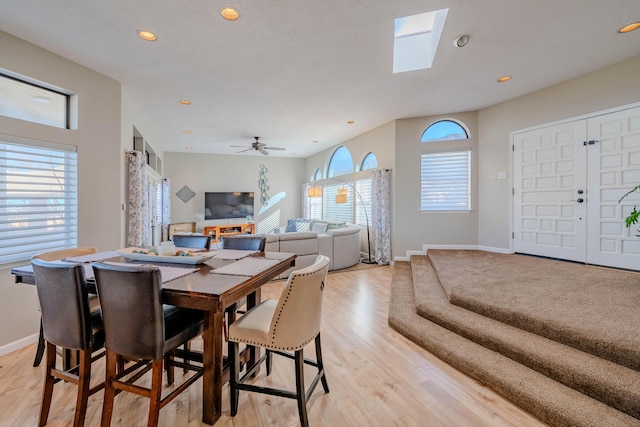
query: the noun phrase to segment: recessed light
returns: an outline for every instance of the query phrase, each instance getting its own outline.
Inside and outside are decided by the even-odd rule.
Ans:
[[[347,124],[351,124],[350,125],[355,123],[355,121],[351,120],[347,121]]]
[[[179,102],[183,105],[191,105],[191,101],[187,100],[180,100]]]
[[[193,147],[191,146],[187,146],[186,149],[188,150],[192,150]]]
[[[460,48],[465,46],[469,43],[470,36],[466,35],[460,35],[453,40],[453,45],[456,47]]]
[[[313,140],[312,143],[315,143],[313,144],[320,142],[317,140]]]
[[[239,14],[236,8],[226,7],[221,10],[221,14],[223,18],[230,21],[234,21],[238,19],[239,18]]]
[[[139,37],[145,40],[150,41],[155,41],[157,40],[157,36],[152,32],[144,30],[139,30],[138,33]]]
[[[187,134],[191,134],[192,132],[191,130],[187,129],[186,129],[182,131],[184,132],[183,133]]]
[[[501,83],[509,81],[513,77],[507,75],[507,76],[498,77],[497,82]]]
[[[634,22],[620,28],[618,31],[620,33],[627,33],[638,29],[639,27],[640,29],[640,22]]]

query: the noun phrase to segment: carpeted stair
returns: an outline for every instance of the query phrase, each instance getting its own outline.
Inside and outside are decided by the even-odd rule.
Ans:
[[[518,321],[497,320],[451,303],[438,275],[446,276],[454,273],[436,272],[427,256],[413,256],[410,262],[395,262],[389,316],[389,324],[399,332],[457,368],[499,393],[548,424],[555,426],[640,426],[640,372],[556,341],[514,326]],[[456,289],[454,285],[448,292],[455,293]]]

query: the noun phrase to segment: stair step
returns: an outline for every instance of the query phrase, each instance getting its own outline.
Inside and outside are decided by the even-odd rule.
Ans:
[[[411,270],[409,262],[395,262],[392,284],[389,315],[389,325],[400,333],[456,368],[489,387],[548,424],[556,426],[600,427],[604,425],[611,427],[640,427],[640,420],[622,412],[546,376],[512,359],[472,341],[417,314]]]

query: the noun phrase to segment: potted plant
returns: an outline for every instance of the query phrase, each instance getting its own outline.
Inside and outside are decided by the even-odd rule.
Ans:
[[[634,205],[633,209],[625,219],[626,228],[630,228],[632,225],[637,224],[640,219],[640,211],[638,211],[637,207],[638,206]],[[625,194],[619,199],[619,203],[628,196],[636,191],[640,190],[640,185],[638,185],[632,189]],[[636,233],[636,237],[640,237],[640,234],[637,234]],[[640,233],[640,228],[638,231]]]

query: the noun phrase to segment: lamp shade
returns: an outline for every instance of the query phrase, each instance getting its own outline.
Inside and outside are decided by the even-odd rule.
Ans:
[[[322,187],[320,186],[309,186],[308,189],[307,193],[310,198],[322,197]]]

